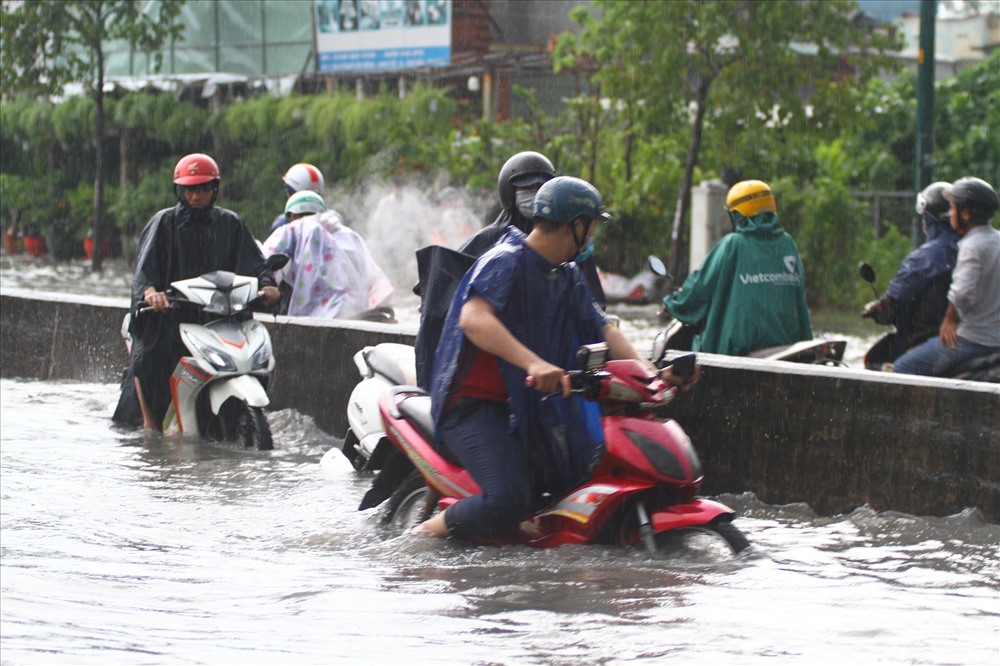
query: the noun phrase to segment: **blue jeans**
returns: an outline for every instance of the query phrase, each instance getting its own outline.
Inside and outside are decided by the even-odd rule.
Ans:
[[[520,522],[530,517],[534,506],[534,487],[533,466],[524,443],[516,432],[511,432],[507,405],[485,399],[461,399],[457,407],[442,417],[441,434],[444,445],[459,461],[481,488],[482,492],[464,499],[449,507],[444,515],[450,536],[467,540],[476,537],[492,538],[513,532]]]
[[[946,347],[942,345],[938,336],[933,336],[922,344],[914,348],[896,360],[893,367],[895,373],[942,377],[948,376],[953,368],[970,359],[998,352],[1000,348],[981,345],[958,336],[957,348]]]

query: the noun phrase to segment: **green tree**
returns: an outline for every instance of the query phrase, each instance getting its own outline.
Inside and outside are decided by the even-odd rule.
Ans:
[[[25,2],[3,0],[0,21],[0,42],[3,46],[0,65],[0,90],[5,98],[21,93],[40,95],[61,93],[67,83],[83,83],[95,102],[94,132],[95,158],[93,235],[95,246],[91,269],[100,271],[102,260],[100,249],[103,236],[104,206],[104,146],[105,128],[104,93],[105,69],[104,46],[108,41],[123,40],[137,50],[149,53],[156,52],[168,39],[180,36],[181,25],[176,22],[183,0],[161,0],[155,3],[143,3],[130,0],[36,0]],[[160,62],[157,54],[154,68],[159,69]]]
[[[787,127],[806,132],[829,132],[830,124],[842,109],[840,88],[860,85],[880,68],[891,66],[884,54],[899,44],[890,34],[865,30],[852,21],[853,2],[763,2],[754,0],[645,2],[638,0],[592,0],[601,15],[595,18],[585,6],[574,9],[571,16],[583,26],[579,35],[562,34],[557,50],[556,66],[589,65],[603,97],[618,101],[628,116],[625,147],[631,147],[641,132],[648,137],[666,134],[679,124],[689,130],[687,153],[673,216],[671,235],[671,272],[676,275],[681,261],[682,227],[690,205],[690,194],[705,132],[726,132],[719,145]]]

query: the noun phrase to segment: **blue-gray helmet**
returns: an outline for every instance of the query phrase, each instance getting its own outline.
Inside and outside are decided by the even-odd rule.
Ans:
[[[596,219],[604,221],[611,220],[605,209],[602,196],[594,186],[582,179],[566,176],[558,176],[544,183],[537,192],[534,201],[534,217],[553,221],[562,224],[568,224],[582,215],[590,221]]]

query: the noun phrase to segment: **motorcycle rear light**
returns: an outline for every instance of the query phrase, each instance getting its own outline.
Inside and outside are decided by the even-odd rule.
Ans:
[[[626,430],[625,433],[631,442],[636,445],[658,473],[664,476],[676,479],[683,480],[687,479],[680,461],[673,452],[659,443],[638,433]]]

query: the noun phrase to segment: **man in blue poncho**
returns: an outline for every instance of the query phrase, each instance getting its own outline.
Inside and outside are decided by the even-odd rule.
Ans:
[[[557,496],[584,480],[604,449],[598,406],[570,395],[566,370],[577,368],[576,353],[580,345],[606,341],[612,357],[642,359],[618,329],[608,323],[573,259],[586,248],[599,220],[607,219],[601,195],[591,184],[577,178],[557,177],[542,184],[534,200],[534,227],[528,235],[510,227],[500,242],[480,258],[462,279],[453,297],[435,359],[431,383],[432,408],[439,441],[470,473],[483,491],[459,502],[416,528],[417,533],[466,539],[502,537],[513,532],[540,504],[542,492]],[[526,388],[527,377],[533,378],[535,390]],[[664,379],[680,381],[667,372]]]

